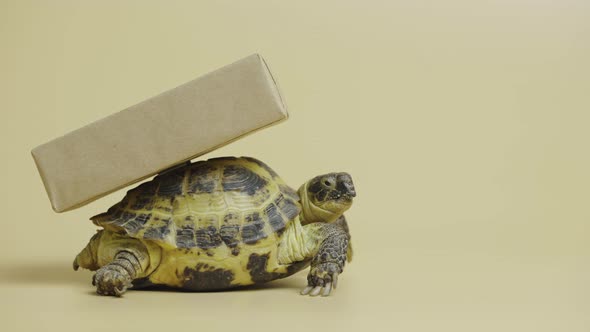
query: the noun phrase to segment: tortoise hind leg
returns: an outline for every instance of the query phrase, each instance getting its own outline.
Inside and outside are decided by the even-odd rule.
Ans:
[[[126,290],[132,286],[132,282],[142,271],[141,265],[138,259],[133,253],[126,251],[121,251],[115,256],[113,261],[102,267],[97,271],[93,277],[92,284],[97,287],[97,293],[100,295],[110,295],[121,296]]]
[[[110,231],[102,230],[93,236],[86,248],[77,256],[74,262],[74,269],[81,267],[97,271],[93,277],[92,283],[96,288],[99,295],[108,295],[121,296],[126,290],[132,286],[132,281],[138,278],[142,278],[150,274],[157,266],[160,260],[160,252],[159,248],[152,247],[137,239],[131,238],[121,234],[115,233]]]

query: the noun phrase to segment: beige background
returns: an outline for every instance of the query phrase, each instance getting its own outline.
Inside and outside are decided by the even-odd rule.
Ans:
[[[0,239],[0,310],[2,329],[114,331],[116,327],[161,328],[172,330],[305,330],[331,327],[343,330],[432,331],[590,331],[590,208],[590,155],[588,151],[590,111],[590,7],[588,1],[543,1],[521,0],[487,1],[182,1],[1,1],[0,6],[0,100],[3,161],[0,175],[2,207]],[[318,173],[340,169],[352,173],[359,196],[349,214],[357,257],[341,277],[341,285],[332,298],[312,298],[296,295],[305,282],[305,273],[252,290],[218,293],[130,292],[122,300],[93,296],[89,272],[72,272],[71,261],[96,229],[87,219],[122,198],[123,190],[70,213],[55,214],[51,209],[29,151],[37,145],[256,51],[264,55],[278,79],[291,111],[291,120],[208,155],[251,155],[266,161],[294,187]]]

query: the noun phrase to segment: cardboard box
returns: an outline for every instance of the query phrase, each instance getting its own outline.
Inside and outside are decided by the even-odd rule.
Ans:
[[[32,149],[32,153],[54,211],[61,212],[79,207],[119,189],[152,176],[175,165],[180,164],[225,145],[243,136],[286,119],[288,115],[286,108],[275,81],[261,56],[255,54],[133,106]]]

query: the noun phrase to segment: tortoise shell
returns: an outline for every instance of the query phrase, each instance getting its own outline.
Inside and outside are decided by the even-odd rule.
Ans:
[[[230,248],[236,248],[243,245],[255,245],[259,240],[275,237],[277,241],[288,224],[298,216],[301,210],[297,192],[285,184],[278,174],[262,162],[253,158],[243,157],[239,158],[225,157],[196,162],[165,172],[129,191],[122,201],[113,206],[106,212],[90,218],[96,225],[140,239],[154,241],[163,247],[174,248],[193,248],[210,249],[225,245]]]

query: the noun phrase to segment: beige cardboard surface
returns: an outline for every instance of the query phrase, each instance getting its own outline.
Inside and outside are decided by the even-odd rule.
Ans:
[[[133,106],[35,148],[32,153],[54,210],[60,212],[81,206],[122,187],[146,178],[174,165],[189,160],[226,144],[242,136],[287,118],[287,112],[274,80],[261,56],[255,54]]]

